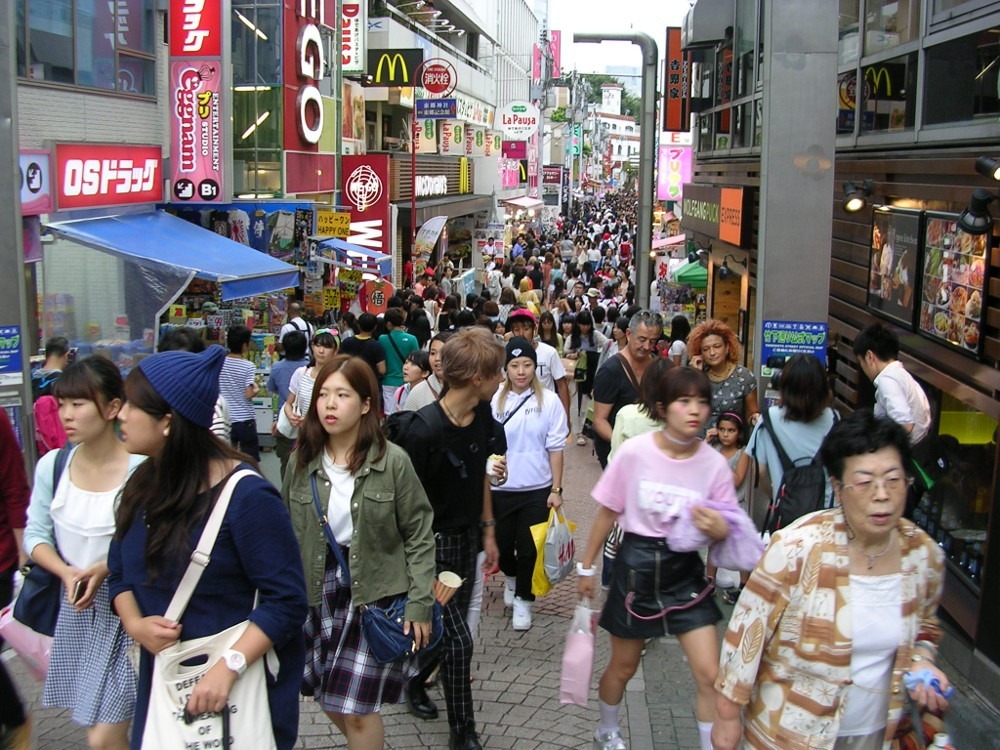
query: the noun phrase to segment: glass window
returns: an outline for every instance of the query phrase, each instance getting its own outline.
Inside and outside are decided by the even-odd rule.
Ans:
[[[280,173],[281,155],[282,91],[280,87],[257,86],[249,90],[234,89],[233,95],[234,179],[234,193],[238,195],[245,194],[279,194],[281,190]]]
[[[736,10],[736,21],[735,50],[736,61],[735,66],[736,89],[738,97],[748,95],[753,89],[753,72],[756,44],[756,3],[752,0],[738,0]]]
[[[861,133],[899,131],[914,128],[914,119],[917,65],[917,57],[915,53],[862,68],[862,116]]]
[[[154,42],[155,18],[152,0],[19,0],[18,5],[18,75],[29,79],[150,95],[155,92]]]
[[[839,32],[838,61],[841,66],[854,62],[858,59],[860,51],[859,45],[860,33],[860,0],[840,0],[839,7]]]
[[[731,38],[721,48],[716,51],[715,62],[715,84],[714,89],[715,93],[714,106],[725,104],[732,101],[733,95],[733,54]]]
[[[732,108],[727,108],[715,114],[716,121],[715,126],[715,139],[714,150],[723,150],[731,148],[731,140],[730,131],[732,116]]]
[[[234,85],[245,84],[280,84],[281,68],[280,56],[281,52],[280,15],[280,8],[238,4],[233,9],[232,34],[232,56]]]
[[[712,127],[713,115],[706,114],[699,116],[698,121],[698,145],[699,151],[710,151],[714,149],[714,144],[712,134]]]
[[[738,148],[749,147],[752,142],[752,129],[751,104],[744,104],[734,108],[733,112],[734,118],[734,124],[732,138],[732,148]]]
[[[995,120],[1000,112],[1000,99],[998,93],[1000,62],[1000,28],[992,28],[929,48],[926,54],[927,67],[924,97],[924,122],[929,125],[956,122],[965,122],[980,118]]]
[[[848,72],[838,75],[838,110],[836,131],[837,135],[850,135],[854,133],[857,104],[856,98],[857,94],[857,70],[852,70]]]
[[[919,26],[920,0],[868,0],[866,17],[864,55],[872,55],[918,38]]]

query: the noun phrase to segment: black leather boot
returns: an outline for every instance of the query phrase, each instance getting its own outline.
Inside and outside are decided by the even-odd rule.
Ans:
[[[469,721],[464,727],[451,729],[449,741],[449,750],[482,750],[482,746],[478,734],[475,729],[475,725],[474,721]]]
[[[407,685],[404,691],[406,705],[410,713],[416,717],[425,720],[432,720],[437,719],[439,714],[437,706],[428,695],[422,683],[419,679],[413,679]]]

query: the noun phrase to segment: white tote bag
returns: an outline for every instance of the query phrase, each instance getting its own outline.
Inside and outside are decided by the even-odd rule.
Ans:
[[[254,662],[234,684],[227,702],[228,722],[220,714],[210,713],[197,716],[189,723],[185,720],[185,707],[196,684],[222,657],[223,652],[237,642],[249,625],[248,620],[211,636],[179,642],[155,655],[150,695],[142,743],[143,750],[185,750],[189,748],[253,748],[261,750],[276,750],[267,693],[265,666],[277,674],[277,658],[272,649],[265,657]],[[171,621],[179,621],[206,566],[236,484],[245,476],[256,476],[255,472],[244,470],[235,473],[226,484],[211,514],[186,572],[164,616]]]

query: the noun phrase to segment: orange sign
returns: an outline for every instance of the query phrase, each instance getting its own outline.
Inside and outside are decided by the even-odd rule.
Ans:
[[[742,188],[722,188],[719,215],[719,238],[735,246],[742,246],[744,210],[744,192]]]
[[[369,280],[364,283],[359,291],[360,303],[363,311],[377,315],[385,312],[389,298],[393,295],[395,290],[392,284],[384,280]]]

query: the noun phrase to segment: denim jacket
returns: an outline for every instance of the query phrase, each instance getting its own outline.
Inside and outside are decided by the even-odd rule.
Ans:
[[[406,453],[393,443],[387,443],[385,455],[376,460],[377,448],[372,447],[364,464],[355,476],[355,486],[351,501],[353,528],[348,561],[352,582],[352,603],[356,605],[374,602],[384,597],[407,593],[409,598],[404,617],[412,622],[429,622],[433,597],[432,590],[435,573],[435,541],[432,530],[433,510]],[[292,453],[284,479],[282,491],[300,547],[310,607],[320,605],[329,545],[313,504],[310,476],[316,474],[321,507],[327,508],[331,485],[322,467],[322,454],[318,455],[303,469],[298,468],[297,453]]]

